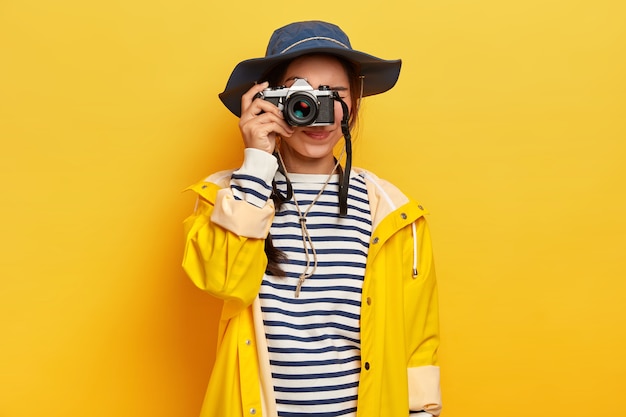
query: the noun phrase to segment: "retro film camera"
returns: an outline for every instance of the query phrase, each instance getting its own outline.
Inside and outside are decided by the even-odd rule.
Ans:
[[[297,78],[291,87],[280,86],[275,88],[268,88],[257,94],[257,96],[276,105],[283,113],[284,118],[289,125],[296,126],[317,126],[332,125],[334,122],[334,98],[336,93],[331,90],[329,86],[321,86],[316,90],[304,79]]]

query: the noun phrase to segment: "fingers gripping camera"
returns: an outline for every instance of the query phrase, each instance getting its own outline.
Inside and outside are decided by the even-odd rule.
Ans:
[[[317,126],[332,125],[334,122],[334,103],[336,92],[332,91],[329,86],[320,86],[319,90],[315,90],[305,79],[296,79],[293,85],[288,88],[284,86],[273,88],[268,88],[257,94],[257,96],[276,105],[283,113],[284,118],[289,125],[296,126]]]

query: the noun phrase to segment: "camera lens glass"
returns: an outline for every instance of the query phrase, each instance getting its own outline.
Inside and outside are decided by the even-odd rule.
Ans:
[[[294,126],[305,126],[314,123],[317,117],[318,110],[317,99],[309,93],[302,92],[293,94],[289,97],[288,102],[285,103],[284,114],[287,122]]]
[[[303,119],[305,118],[310,114],[311,110],[311,106],[308,100],[304,99],[306,100],[298,100],[300,101],[294,103],[293,108],[293,112],[295,117],[299,119]]]

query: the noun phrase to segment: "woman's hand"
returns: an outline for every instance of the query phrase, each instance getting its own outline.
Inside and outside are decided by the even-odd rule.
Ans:
[[[242,96],[241,106],[242,110],[239,126],[243,139],[246,148],[254,148],[265,151],[272,154],[275,148],[277,135],[287,137],[291,136],[294,130],[285,122],[282,112],[273,104],[261,98],[255,98],[256,94],[268,87],[269,83],[265,82],[260,84],[255,85]]]

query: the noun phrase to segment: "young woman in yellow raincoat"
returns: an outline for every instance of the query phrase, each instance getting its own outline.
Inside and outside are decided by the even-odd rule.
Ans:
[[[199,195],[195,212],[185,221],[186,243],[183,266],[195,285],[223,301],[217,353],[201,416],[267,416],[274,417],[439,415],[441,408],[437,351],[439,342],[437,291],[430,236],[423,207],[389,183],[366,170],[352,167],[350,133],[362,97],[385,92],[396,84],[402,61],[384,60],[353,49],[346,34],[338,27],[324,21],[296,22],[276,30],[270,40],[265,57],[243,61],[236,66],[220,99],[240,120],[239,125],[245,146],[243,163],[240,169],[216,173],[190,188]],[[343,136],[345,147],[337,158],[332,151]]]

